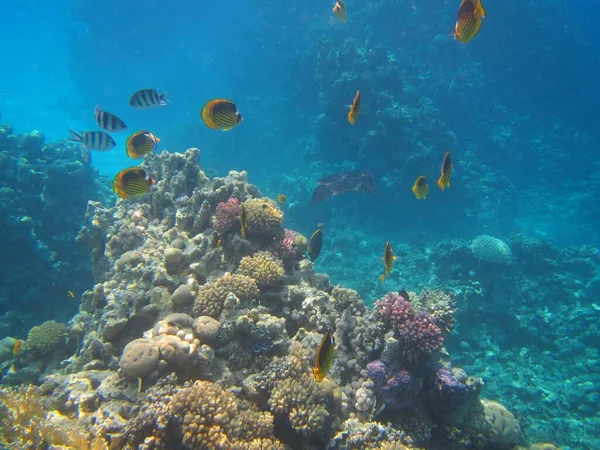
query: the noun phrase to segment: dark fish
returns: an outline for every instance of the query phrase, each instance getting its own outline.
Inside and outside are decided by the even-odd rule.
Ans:
[[[467,43],[473,39],[477,35],[481,28],[482,24],[482,18],[486,18],[486,12],[480,0],[463,0],[461,3],[459,8],[457,21],[455,25],[454,38],[461,43]]]
[[[68,140],[81,143],[86,148],[91,150],[106,151],[110,150],[116,146],[116,143],[112,137],[105,132],[99,131],[84,131],[79,134],[70,129],[69,130],[73,135],[71,138],[67,138]]]
[[[128,168],[118,173],[113,182],[113,191],[122,198],[124,199],[144,195],[156,181],[149,176],[144,169],[136,167]]]
[[[316,182],[319,184],[313,193],[311,201],[313,205],[325,200],[330,197],[336,195],[349,191],[357,191],[369,193],[376,192],[373,183],[373,174],[370,172],[356,172],[354,171],[336,175],[332,175],[322,178]]]
[[[309,241],[307,253],[310,260],[314,262],[320,255],[322,245],[323,235],[323,224],[318,224],[318,228],[312,235]]]
[[[419,176],[416,180],[412,188],[413,193],[418,200],[422,199],[426,199],[429,190],[429,186],[427,180],[425,176]]]
[[[126,149],[127,155],[133,159],[139,159],[155,151],[160,141],[160,139],[155,136],[150,132],[145,130],[141,130],[131,135],[126,142]]]
[[[244,239],[246,238],[247,220],[247,213],[245,208],[243,204],[241,204],[240,207],[240,216],[241,234]]]
[[[348,120],[352,126],[355,122],[356,121],[360,114],[360,91],[357,91],[353,100],[353,102],[348,113]]]
[[[383,257],[385,269],[385,274],[384,272],[385,277],[389,277],[390,274],[393,268],[393,264],[396,258],[394,255],[392,248],[389,242],[389,241],[385,243],[384,257]]]
[[[437,182],[438,185],[443,192],[446,187],[450,187],[450,180],[453,168],[450,153],[449,151],[445,154],[441,169],[441,175]]]
[[[165,106],[169,102],[166,97],[166,93],[159,94],[156,89],[143,89],[134,93],[130,98],[129,105],[135,108],[148,108],[156,106]]]
[[[206,103],[202,109],[201,113],[201,117],[204,123],[211,129],[221,129],[224,131],[228,131],[242,121],[243,119],[235,103],[228,100],[220,99],[216,99]]]
[[[315,381],[320,382],[324,379],[331,368],[333,364],[333,360],[335,349],[335,339],[327,332],[323,337],[315,356],[315,361],[313,371]]]
[[[99,127],[104,129],[108,131],[117,132],[121,131],[127,128],[127,125],[120,118],[113,114],[99,109],[99,106],[95,106],[95,119],[96,123]]]
[[[398,290],[398,294],[402,297],[407,301],[410,301],[410,298],[408,292],[405,290],[403,289],[399,291]]]

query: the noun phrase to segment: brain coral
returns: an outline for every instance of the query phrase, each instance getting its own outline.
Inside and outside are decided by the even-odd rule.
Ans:
[[[278,206],[276,202],[268,198],[263,198],[259,199],[252,199],[246,200],[243,204],[247,214],[247,236],[262,241],[269,243],[281,237],[283,233],[282,225],[283,219],[283,213]]]
[[[253,255],[242,258],[239,267],[239,272],[255,279],[259,287],[266,287],[273,286],[281,282],[285,274],[283,262],[270,252],[260,251]]]
[[[251,277],[239,274],[227,274],[218,279],[215,283],[208,283],[201,287],[197,298],[194,305],[194,316],[206,315],[217,318],[223,310],[225,301],[229,293],[234,294],[240,301],[247,302],[255,298],[259,291],[255,280]]]
[[[119,362],[120,367],[125,375],[132,378],[142,378],[150,374],[155,368],[158,362],[159,356],[159,346],[153,339],[140,338],[129,342],[125,347]]]
[[[56,348],[65,342],[65,339],[68,333],[68,327],[64,324],[53,320],[42,323],[41,325],[32,328],[29,332],[25,347],[26,350],[39,355],[43,355],[51,352]]]
[[[252,448],[251,444],[256,447],[256,439],[267,439],[272,446],[277,442],[269,439],[272,435],[273,429],[273,416],[267,412],[260,412],[250,408],[240,411],[237,399],[231,392],[226,391],[217,384],[206,381],[196,381],[195,383],[180,390],[173,396],[172,405],[172,411],[176,417],[181,417],[183,422],[183,442],[188,448],[207,449],[219,449],[228,450],[236,448]]]
[[[486,420],[489,426],[488,431],[488,441],[498,449],[511,449],[520,441],[521,435],[520,425],[512,413],[499,403],[493,401],[481,400],[484,407]]]
[[[512,252],[509,246],[502,240],[486,235],[479,235],[470,242],[469,247],[476,258],[481,262],[500,265],[510,265],[513,261]]]

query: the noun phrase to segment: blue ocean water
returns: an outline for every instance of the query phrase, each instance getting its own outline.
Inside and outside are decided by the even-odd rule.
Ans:
[[[528,441],[553,441],[569,449],[597,448],[599,366],[599,314],[600,176],[600,34],[594,20],[598,5],[590,0],[486,1],[487,14],[480,33],[465,46],[451,38],[459,1],[409,0],[348,1],[348,24],[334,19],[330,2],[208,2],[157,0],[66,0],[59,2],[12,2],[2,7],[0,39],[4,44],[3,69],[0,73],[0,123],[11,124],[19,134],[38,129],[50,142],[68,138],[68,130],[96,130],[93,113],[96,104],[126,120],[130,130],[148,129],[161,139],[159,149],[178,153],[197,146],[206,172],[223,176],[231,170],[248,170],[250,181],[269,197],[286,194],[285,225],[308,236],[324,222],[324,249],[316,269],[329,274],[332,282],[356,289],[370,305],[390,290],[445,286],[455,291],[459,305],[458,328],[449,341],[450,352],[468,373],[484,377],[487,397],[499,397],[520,419]],[[479,235],[490,235],[508,242],[517,261],[510,274],[495,278],[496,269],[463,261],[457,248]],[[348,192],[313,206],[309,201],[319,178],[352,170],[373,171],[376,193]],[[211,98],[234,99],[245,121],[228,133],[209,129],[200,121],[200,108]],[[104,177],[105,190],[116,173],[133,164],[123,149],[128,133],[119,133],[115,151],[93,153],[93,165]],[[131,93],[144,87],[166,92],[170,103],[165,107],[136,111],[127,105]],[[443,156],[449,149],[455,165],[451,187],[441,192],[436,185]],[[383,247],[390,240],[398,257],[395,274],[381,284]],[[91,289],[85,274],[56,288],[61,294],[49,299],[62,307],[67,288]],[[431,189],[426,201],[417,201],[410,190],[418,175],[426,175]],[[347,124],[347,108],[357,90],[361,91],[362,112],[354,127]],[[29,312],[28,326],[52,318],[49,311]],[[11,315],[14,290],[2,301],[2,313]],[[73,303],[56,319],[67,320],[77,307]],[[467,286],[478,285],[482,293],[469,299]],[[55,260],[51,268],[43,265],[37,271],[60,270]],[[30,277],[30,290],[44,290]],[[432,270],[432,260],[443,269]]]

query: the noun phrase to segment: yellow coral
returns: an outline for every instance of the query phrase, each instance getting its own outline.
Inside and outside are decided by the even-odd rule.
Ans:
[[[262,198],[258,199],[252,199],[246,200],[243,204],[247,214],[247,227],[246,231],[248,236],[260,240],[267,242],[271,242],[282,235],[283,231],[282,227],[283,219],[283,213],[276,202],[268,198]]]
[[[285,274],[283,262],[270,252],[260,251],[253,255],[242,258],[238,269],[240,273],[251,277],[256,280],[258,286],[262,288],[274,286],[281,282]]]
[[[241,302],[249,302],[258,295],[258,288],[256,282],[253,278],[239,274],[228,274],[218,279],[215,283],[208,283],[201,287],[198,296],[195,301],[194,308],[194,313],[196,317],[205,315],[217,318],[223,310],[225,301],[229,293],[233,293]]]

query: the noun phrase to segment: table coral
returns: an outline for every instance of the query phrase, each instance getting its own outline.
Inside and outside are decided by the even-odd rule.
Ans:
[[[255,280],[260,288],[266,288],[273,287],[281,282],[285,274],[285,270],[282,261],[273,254],[265,251],[259,251],[253,255],[242,258],[238,269],[241,274],[249,276]]]

